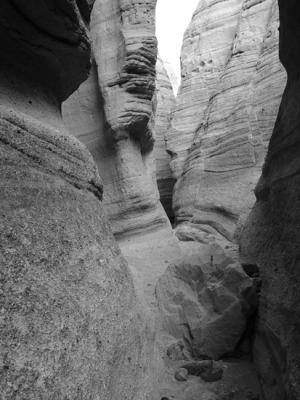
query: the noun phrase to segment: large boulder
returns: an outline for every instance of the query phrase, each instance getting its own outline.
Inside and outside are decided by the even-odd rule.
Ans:
[[[248,318],[255,312],[257,304],[257,283],[246,274],[239,264],[233,262],[218,246],[212,247],[204,245],[198,249],[197,253],[192,254],[188,247],[189,257],[186,253],[181,264],[171,265],[159,280],[156,289],[159,306],[164,319],[164,330],[170,334],[174,341],[169,348],[170,355],[178,353],[178,346],[183,345],[180,354],[187,354],[193,358],[200,359],[204,358],[217,359],[233,353],[246,329]]]

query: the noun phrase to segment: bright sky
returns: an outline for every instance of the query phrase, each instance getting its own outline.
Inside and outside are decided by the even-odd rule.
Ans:
[[[180,53],[184,31],[185,31],[198,4],[199,0],[157,0],[156,15],[156,33],[158,40],[159,53],[162,59],[168,61],[172,66],[176,75],[180,78]]]

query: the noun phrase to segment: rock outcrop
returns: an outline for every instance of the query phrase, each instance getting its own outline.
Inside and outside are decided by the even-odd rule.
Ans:
[[[102,186],[96,167],[85,147],[66,131],[61,118],[60,103],[86,78],[90,65],[90,46],[84,20],[88,19],[91,1],[49,0],[41,2],[3,0],[0,6],[0,30],[2,34],[0,58],[0,171],[1,176],[0,201],[1,206],[0,227],[0,315],[0,390],[2,399],[144,399],[148,391],[143,385],[146,372],[141,368],[146,337],[144,323],[139,315],[132,278],[126,263],[113,237],[101,204]]]
[[[257,283],[244,272],[240,265],[225,255],[221,248],[215,247],[211,253],[210,248],[204,245],[193,255],[189,249],[189,256],[185,256],[182,264],[171,265],[158,282],[156,293],[161,311],[164,316],[165,330],[173,336],[182,347],[182,352],[195,359],[210,359],[217,360],[228,355],[233,354],[245,331],[248,319],[256,311],[257,303]],[[169,347],[169,355],[175,352]]]
[[[159,226],[169,228],[167,217],[159,201],[159,195],[154,174],[154,162],[152,153],[154,141],[151,120],[153,113],[153,97],[155,89],[156,44],[154,19],[155,0],[122,2],[120,7],[117,1],[95,1],[91,19],[91,34],[95,64],[94,70],[90,77],[68,101],[63,108],[64,120],[74,135],[81,138],[95,158],[101,176],[105,185],[104,198],[104,206],[114,233],[118,237],[146,230],[152,230]]]
[[[232,245],[237,227],[241,225],[254,203],[253,189],[258,178],[278,108],[285,81],[285,74],[278,60],[278,8],[276,0],[252,1],[237,0],[200,2],[190,25],[185,34],[182,52],[182,82],[172,120],[172,127],[168,135],[168,148],[172,156],[171,166],[177,181],[174,192],[173,206],[177,222],[184,225],[178,227],[182,239],[191,240],[191,236],[206,244],[216,240],[225,247]]]
[[[299,22],[300,18],[300,7],[298,2],[280,0],[280,58],[288,73],[288,82],[283,97],[275,127],[270,142],[261,177],[255,189],[256,203],[246,223],[241,240],[241,252],[244,262],[255,264],[259,267],[262,280],[262,287],[254,355],[261,379],[265,398],[275,400],[284,399],[295,400],[300,398],[300,301],[299,290],[300,280],[299,251],[300,247],[299,236],[300,219],[299,198],[300,187],[299,170],[300,134],[299,129],[300,113],[299,109],[300,83],[299,77],[300,65],[300,54],[298,45],[300,38]]]
[[[153,120],[153,128],[155,137],[154,152],[154,157],[156,165],[156,177],[158,188],[160,195],[160,200],[169,218],[173,218],[172,202],[173,188],[175,181],[172,175],[170,164],[171,156],[167,153],[166,136],[170,126],[171,111],[175,103],[175,97],[170,79],[164,65],[163,61],[158,57],[156,68],[156,105]]]

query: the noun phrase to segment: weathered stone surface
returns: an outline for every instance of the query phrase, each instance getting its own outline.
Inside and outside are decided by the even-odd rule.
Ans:
[[[261,378],[265,398],[277,400],[282,399],[295,400],[300,398],[300,303],[299,286],[300,282],[299,267],[300,247],[299,236],[300,220],[299,197],[300,188],[299,169],[300,134],[299,130],[300,112],[298,105],[300,100],[300,82],[299,78],[300,62],[299,42],[300,38],[299,19],[300,21],[300,7],[298,1],[279,1],[280,13],[280,58],[288,74],[288,83],[284,93],[277,120],[270,142],[261,177],[255,190],[257,200],[243,231],[241,243],[241,253],[245,262],[258,265],[262,280],[261,297],[254,354]]]
[[[181,264],[171,265],[159,280],[156,289],[159,306],[164,317],[164,329],[173,337],[182,341],[189,354],[196,359],[207,358],[216,359],[233,352],[246,328],[247,317],[253,313],[257,304],[255,282],[247,276],[238,264],[234,264],[230,258],[226,257],[222,250],[215,248],[212,254],[210,246],[202,246],[197,253],[188,255],[186,254]]]
[[[0,222],[0,397],[6,400],[19,399],[144,399],[147,395],[144,378],[149,367],[142,362],[145,352],[144,346],[147,341],[144,323],[139,315],[132,278],[126,263],[113,237],[101,204],[102,186],[96,167],[86,149],[64,129],[60,112],[60,101],[79,85],[86,75],[90,61],[89,43],[79,11],[84,7],[86,19],[89,3],[66,1],[50,1],[37,2],[32,1],[0,2],[0,22],[2,37],[0,48],[0,205],[1,209]]]
[[[174,153],[171,165],[176,177],[180,177],[183,171],[183,167],[194,137],[195,133],[200,126],[209,100],[216,89],[218,79],[226,64],[230,55],[233,40],[237,30],[242,0],[236,0],[216,1],[210,0],[205,2],[200,1],[189,26],[184,35],[181,56],[181,84],[177,95],[175,108],[172,117],[172,127],[168,134],[168,149]]]
[[[159,196],[155,176],[155,166],[152,151],[154,140],[152,131],[153,99],[155,85],[156,41],[154,34],[154,16],[155,0],[140,2],[129,2],[123,1],[121,5],[111,1],[96,1],[91,18],[91,34],[95,59],[93,71],[86,82],[64,103],[63,110],[64,121],[72,133],[85,143],[95,159],[105,187],[104,196],[104,207],[112,226],[113,233],[119,237],[148,229],[154,229],[158,226],[165,226],[170,229],[167,217],[159,201]]]
[[[33,76],[35,81],[40,81],[44,87],[49,87],[61,99],[68,97],[87,76],[90,66],[90,46],[84,22],[79,13],[84,9],[84,16],[88,18],[88,10],[94,1],[80,0],[67,0],[60,2],[49,0],[37,3],[33,0],[3,0],[0,6],[0,29],[2,40],[1,47],[6,49],[1,56],[2,62],[6,61],[10,65],[14,53],[18,53],[18,64],[14,63],[14,68],[18,68],[19,72],[29,77]],[[33,62],[28,64],[28,58]]]
[[[110,58],[121,53],[116,49],[111,49],[114,43],[108,32],[104,32],[105,43],[100,46],[106,46],[106,51],[111,53],[103,58],[99,51],[97,38],[103,34],[102,30],[106,27],[116,30],[123,28],[119,18],[111,18],[110,23],[105,25],[99,14],[102,7],[107,11],[112,4],[98,1],[93,13],[91,28],[92,32],[94,52],[98,54],[90,76],[63,105],[63,118],[71,132],[87,145],[94,158],[103,181],[104,190],[103,197],[103,205],[123,254],[128,261],[133,278],[135,289],[147,323],[147,338],[153,346],[145,345],[145,353],[147,357],[147,363],[141,366],[150,370],[143,373],[151,388],[150,400],[158,398],[158,388],[156,384],[164,367],[162,356],[164,349],[164,334],[160,329],[160,318],[154,293],[157,281],[165,271],[169,264],[176,262],[180,257],[180,248],[171,228],[169,221],[160,203],[155,174],[155,166],[152,151],[152,134],[148,136],[154,125],[152,98],[150,102],[139,95],[126,92],[124,88],[109,88],[106,80],[112,69]],[[130,128],[136,124],[135,118],[126,119],[127,111],[132,115],[132,109],[126,110],[128,106],[135,107],[135,116],[139,113],[143,121],[147,116],[147,127],[140,126],[138,138]],[[136,56],[132,52],[132,57],[139,57],[139,49],[144,45],[138,41],[143,39],[145,34],[152,34],[154,27],[141,22],[138,26],[138,32],[145,32],[136,37]],[[113,94],[108,90],[117,91],[122,89],[124,98],[120,104],[114,104]],[[149,73],[145,71],[143,79],[148,79],[150,88],[154,77],[151,71],[155,66],[155,59],[153,64],[147,66]],[[137,14],[144,10],[141,2],[141,7],[136,3]],[[123,69],[123,59],[118,59],[118,68]],[[121,130],[117,125],[113,128],[112,118],[116,124],[123,124]],[[124,110],[116,108],[124,105]],[[135,27],[131,27],[133,35]],[[110,109],[106,109],[110,101]],[[115,12],[120,16],[120,10]],[[146,107],[146,113],[142,110]],[[128,104],[123,103],[128,100]]]
[[[169,217],[173,217],[172,204],[172,200],[173,188],[175,181],[172,176],[172,172],[170,166],[170,156],[167,152],[166,139],[166,135],[170,126],[171,111],[175,103],[175,97],[168,74],[161,59],[158,57],[156,68],[156,108],[154,116],[154,126],[153,128],[155,136],[154,155],[156,166],[156,178],[160,195],[160,200],[165,210]]]
[[[156,0],[130,0],[113,1],[109,0],[101,1],[97,0],[94,6],[91,19],[91,35],[98,72],[99,82],[105,103],[104,105],[107,121],[112,130],[112,134],[117,141],[130,135],[135,138],[143,150],[147,150],[153,146],[153,138],[151,133],[147,128],[152,111],[152,99],[155,88],[155,68],[157,53],[157,43],[155,35],[155,12]]]
[[[79,88],[63,105],[63,119],[69,130],[88,147],[96,163],[105,187],[103,198],[103,204],[115,235],[121,236],[148,229],[155,229],[155,227],[169,225],[167,217],[159,201],[159,195],[154,174],[155,168],[152,152],[142,155],[139,144],[130,138],[115,141],[107,124],[101,93],[99,89],[97,71],[94,65],[89,78]]]
[[[172,121],[173,126],[168,135],[168,147],[173,156],[171,166],[178,180],[175,186],[173,204],[177,222],[188,222],[193,229],[201,230],[201,241],[208,237],[209,241],[214,238],[225,246],[233,242],[236,229],[246,217],[254,203],[253,190],[258,177],[278,108],[285,81],[285,74],[278,60],[278,9],[276,0],[252,1],[227,1],[200,2],[197,10],[185,35],[182,54],[182,85],[180,89]]]

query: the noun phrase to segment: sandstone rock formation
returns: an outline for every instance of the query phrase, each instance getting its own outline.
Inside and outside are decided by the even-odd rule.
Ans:
[[[299,105],[300,83],[299,79],[300,61],[299,44],[300,36],[299,22],[300,16],[300,7],[298,2],[280,0],[280,57],[288,75],[288,82],[283,97],[275,127],[270,142],[261,177],[255,189],[256,203],[248,219],[242,235],[241,244],[241,253],[245,262],[258,265],[262,280],[262,288],[254,356],[259,370],[265,398],[275,400],[284,399],[295,400],[300,398],[300,308],[299,286],[300,282],[299,267],[299,231],[300,221],[299,198],[300,183],[299,178]]]
[[[114,234],[118,237],[159,226],[169,229],[169,223],[160,203],[155,177],[152,152],[154,141],[151,120],[153,112],[153,98],[155,87],[156,43],[154,24],[154,12],[156,1],[122,1],[121,7],[114,1],[96,1],[91,15],[91,34],[95,59],[95,69],[88,79],[63,107],[64,120],[73,134],[81,138],[95,158],[99,170],[105,186],[104,197],[104,207],[111,223]]]
[[[153,128],[155,137],[154,152],[154,157],[156,165],[156,177],[158,188],[160,195],[160,200],[169,218],[173,218],[172,201],[173,187],[175,182],[170,166],[170,157],[167,152],[166,139],[166,135],[170,126],[171,111],[175,103],[175,97],[170,79],[161,59],[158,57],[156,68],[156,105],[154,115],[154,126]]]
[[[218,241],[229,247],[233,241],[236,229],[243,221],[254,203],[253,189],[257,180],[264,157],[268,140],[274,123],[285,80],[285,75],[278,59],[278,9],[276,0],[252,1],[228,1],[216,1],[200,2],[190,25],[185,34],[182,52],[182,82],[172,120],[172,127],[168,135],[168,148],[172,155],[171,167],[177,179],[174,194],[173,205],[177,223],[184,223],[184,230],[179,226],[181,238],[191,240],[192,235],[202,242]]]
[[[155,400],[159,398],[198,399],[200,394],[207,399],[233,398],[239,400],[258,398],[260,390],[250,361],[228,360],[199,362],[201,358],[217,359],[236,354],[246,329],[247,319],[256,309],[256,280],[248,277],[210,238],[215,232],[208,229],[203,240],[198,226],[204,221],[194,220],[194,226],[181,224],[175,237],[160,202],[154,171],[153,144],[157,134],[156,154],[158,177],[162,201],[169,201],[171,190],[163,138],[168,125],[168,110],[172,104],[171,87],[163,68],[158,64],[157,114],[154,119],[156,44],[154,33],[154,16],[155,0],[96,0],[93,9],[91,0],[49,0],[36,4],[31,0],[13,1],[0,4],[0,29],[2,33],[0,64],[0,135],[1,203],[0,333],[0,393],[6,399],[48,399]],[[272,34],[266,35],[266,25],[273,34],[276,29],[276,8],[269,13],[271,1],[246,3],[242,11],[240,2],[228,1],[229,9],[218,1],[209,3],[214,11],[214,24],[224,15],[229,24],[223,38],[218,32],[218,40],[226,45],[220,51],[222,61],[213,76],[208,68],[206,79],[217,77],[225,93],[213,92],[208,96],[210,107],[214,110],[214,98],[221,96],[221,104],[227,104],[226,92],[230,91],[228,65],[235,69],[239,40],[247,31],[237,19],[252,21],[252,9],[258,7],[264,17],[253,37],[244,39],[251,49],[243,57],[255,71],[253,79],[253,108],[258,110],[269,101],[266,96],[269,79],[267,69],[276,47]],[[262,117],[248,121],[264,129],[269,123],[269,110]],[[194,151],[199,151],[198,136],[212,140],[207,125],[206,131],[196,130]],[[93,52],[93,60],[90,75],[90,47],[86,26],[89,21]],[[185,155],[179,183],[188,173],[189,156]],[[266,146],[262,136],[253,134],[257,150]],[[187,368],[183,380],[175,380],[174,375],[179,368]],[[61,103],[76,89],[63,106],[64,127],[60,113]],[[261,34],[265,38],[259,52],[256,47]],[[198,375],[195,366],[209,366]],[[186,240],[203,241],[210,244],[186,243]],[[77,139],[87,145],[96,163],[86,149]],[[261,54],[261,63],[252,60]]]
[[[255,281],[246,275],[240,266],[224,254],[221,248],[215,247],[212,254],[208,246],[202,246],[197,253],[186,256],[182,264],[171,265],[159,281],[156,290],[157,295],[162,314],[164,315],[165,329],[184,346],[183,352],[195,359],[207,358],[216,360],[233,353],[246,329],[247,321],[251,313],[255,312],[257,304],[256,285]]]
[[[132,278],[126,263],[113,237],[101,204],[102,186],[96,167],[86,149],[64,129],[60,112],[60,104],[87,76],[90,64],[90,45],[81,12],[86,20],[92,2],[68,0],[25,1],[2,1],[0,7],[0,30],[2,34],[0,58],[0,165],[1,175],[0,202],[1,206],[0,227],[1,248],[0,257],[0,333],[0,390],[2,399],[143,399],[147,394],[143,378],[147,372],[141,368],[146,340],[145,328],[138,311]]]
[[[168,377],[172,370],[165,362],[164,356],[170,344],[182,336],[181,321],[176,316],[164,312],[165,302],[173,303],[174,297],[166,298],[161,294],[168,289],[168,271],[173,271],[172,266],[179,271],[183,268],[182,274],[188,268],[185,263],[186,252],[182,251],[178,241],[174,236],[167,218],[160,204],[153,165],[152,142],[156,134],[157,141],[154,147],[154,154],[157,161],[158,182],[163,189],[169,183],[168,156],[164,149],[164,134],[168,126],[168,111],[171,105],[173,96],[170,84],[165,72],[158,62],[157,67],[158,72],[156,97],[152,100],[156,105],[156,116],[154,104],[148,102],[148,89],[152,90],[153,73],[142,65],[143,58],[139,59],[139,52],[144,42],[144,34],[152,35],[152,27],[145,22],[139,13],[144,10],[144,3],[135,3],[135,16],[142,19],[138,26],[141,34],[134,38],[136,53],[130,52],[131,59],[137,59],[135,68],[140,68],[140,74],[130,75],[131,85],[139,85],[140,78],[144,84],[137,93],[127,91],[127,84],[109,85],[108,80],[113,71],[126,69],[126,58],[110,59],[117,50],[113,50],[117,31],[125,29],[122,25],[122,10],[115,5],[99,1],[94,8],[91,19],[91,28],[95,58],[90,76],[63,105],[63,118],[71,132],[87,145],[95,160],[104,184],[104,199],[103,204],[122,252],[129,264],[138,298],[148,323],[148,339],[154,346],[148,346],[148,362],[151,364],[148,371],[148,381],[152,383],[153,389],[151,393],[154,399],[162,397],[165,385],[169,385]],[[231,326],[234,338],[231,345],[210,353],[216,357],[233,349],[244,332],[246,318],[241,312],[241,299],[238,293],[245,281],[250,282],[246,275],[238,283],[234,294],[229,293],[228,298],[232,299],[234,312],[223,313],[221,325],[225,327]],[[183,318],[187,319],[194,316],[183,304]],[[179,292],[185,294],[187,289],[184,281],[179,281]],[[169,200],[171,190],[168,185],[165,197],[161,194],[162,200]],[[134,127],[141,120],[138,137]],[[122,102],[116,103],[115,96],[123,96]],[[204,307],[195,297],[195,307]],[[191,390],[195,382],[189,381],[187,390]],[[107,13],[105,18],[99,18],[102,11]],[[205,268],[200,257],[201,263],[196,268]],[[218,273],[226,275],[221,267]],[[104,59],[99,56],[108,52]],[[194,357],[200,356],[195,349]],[[206,252],[210,251],[210,247],[206,247]],[[196,349],[200,343],[194,343]],[[181,334],[175,335],[176,329]]]

